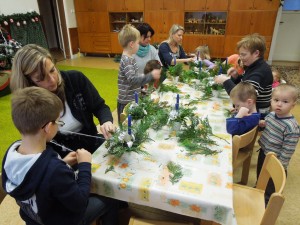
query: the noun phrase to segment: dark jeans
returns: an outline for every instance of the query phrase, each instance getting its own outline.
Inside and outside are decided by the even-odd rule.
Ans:
[[[265,192],[265,205],[266,207],[268,203],[271,196],[275,191],[275,187],[273,182],[272,179],[269,179]],[[260,173],[266,156],[264,153],[265,152],[261,149],[259,149],[259,152],[257,164],[257,180],[258,178]],[[285,169],[285,171],[287,177],[287,172]]]
[[[119,201],[114,199],[94,194],[90,194],[89,201],[84,215],[84,219],[78,224],[83,225],[88,225],[92,224],[92,222],[99,218],[101,219],[101,224],[104,225],[118,225],[118,217]]]

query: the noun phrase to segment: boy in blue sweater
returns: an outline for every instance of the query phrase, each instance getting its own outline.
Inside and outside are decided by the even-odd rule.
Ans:
[[[260,117],[260,113],[257,113],[256,105],[256,101],[257,95],[255,88],[250,83],[246,82],[241,82],[233,88],[230,93],[230,97],[235,107],[235,115],[231,118],[226,119],[226,124],[227,132],[233,135],[240,135],[245,133],[249,131],[255,127],[259,123]]]
[[[21,134],[22,139],[13,143],[7,151],[4,157],[2,165],[2,184],[5,191],[14,198],[20,207],[20,216],[27,224],[34,225],[42,224],[47,225],[86,224],[90,224],[99,217],[105,225],[114,225],[118,224],[118,213],[117,215],[118,204],[116,200],[96,195],[90,195],[91,175],[91,155],[86,149],[79,149],[75,152],[71,152],[62,160],[58,154],[47,144],[56,134],[59,126],[65,125],[59,118],[60,112],[64,109],[61,100],[54,94],[43,88],[35,87],[28,87],[14,92],[11,102],[12,108],[12,118],[15,125]],[[78,172],[75,173],[71,166],[78,162]]]

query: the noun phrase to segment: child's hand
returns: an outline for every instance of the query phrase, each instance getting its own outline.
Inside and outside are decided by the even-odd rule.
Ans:
[[[86,150],[82,148],[83,149],[79,149],[76,151],[77,155],[77,159],[78,163],[85,162],[91,162],[92,156],[91,158],[91,153]]]
[[[67,163],[68,165],[72,166],[76,164],[77,162],[77,157],[76,152],[71,152],[63,158],[63,161]]]
[[[233,67],[229,68],[227,71],[227,75],[232,77],[236,79],[238,77],[238,73],[236,69]]]
[[[258,123],[259,127],[265,127],[266,125],[266,121],[264,120],[259,120],[259,125]]]
[[[251,115],[249,113],[249,109],[245,107],[241,107],[239,110],[239,111],[235,117],[236,118],[242,118],[246,116],[247,116]]]
[[[161,71],[161,69],[153,69],[151,73],[153,78],[156,79],[160,79]]]

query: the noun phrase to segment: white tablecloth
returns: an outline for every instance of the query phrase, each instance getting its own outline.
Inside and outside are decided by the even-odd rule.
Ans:
[[[216,138],[212,138],[217,142],[217,146],[211,146],[212,149],[221,151],[219,154],[211,156],[197,155],[187,156],[184,148],[179,145],[175,136],[170,131],[166,126],[157,133],[150,129],[150,137],[155,140],[144,144],[145,148],[151,155],[142,155],[134,153],[130,153],[123,155],[121,159],[115,163],[115,170],[105,174],[105,170],[108,168],[111,158],[110,156],[104,157],[107,151],[104,144],[93,154],[92,171],[93,169],[93,191],[102,195],[122,200],[169,211],[180,214],[216,222],[222,224],[231,225],[235,223],[233,208],[233,196],[232,185],[233,181],[232,172],[232,154],[231,137],[226,131],[224,110],[230,108],[230,102],[226,92],[207,101],[198,102],[197,106],[196,115],[202,118],[207,116],[214,134],[225,139],[229,142]],[[181,108],[192,99],[201,97],[201,92],[197,91],[185,84],[177,83],[181,91],[180,96]],[[167,163],[171,161],[181,165],[184,176],[177,183],[173,184],[170,181],[170,174],[167,168]],[[159,101],[167,101],[170,105],[174,105],[176,100],[176,94],[169,92],[162,94],[156,93],[152,95],[153,99],[159,97]],[[189,94],[189,100],[183,97]]]

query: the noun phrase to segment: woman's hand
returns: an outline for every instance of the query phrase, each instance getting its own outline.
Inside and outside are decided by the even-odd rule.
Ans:
[[[115,128],[116,129],[112,122],[110,121],[108,121],[104,123],[100,126],[100,129],[105,139],[109,139],[112,135],[111,133],[115,132]]]
[[[238,77],[238,73],[236,69],[233,67],[229,68],[227,71],[227,75],[232,77],[236,79]]]
[[[65,156],[62,160],[68,164],[68,165],[72,166],[76,164],[77,162],[77,157],[76,152],[70,152],[69,154]]]
[[[222,84],[227,80],[231,78],[223,74],[222,74],[220,75],[219,75],[214,78],[215,83],[218,84]]]

